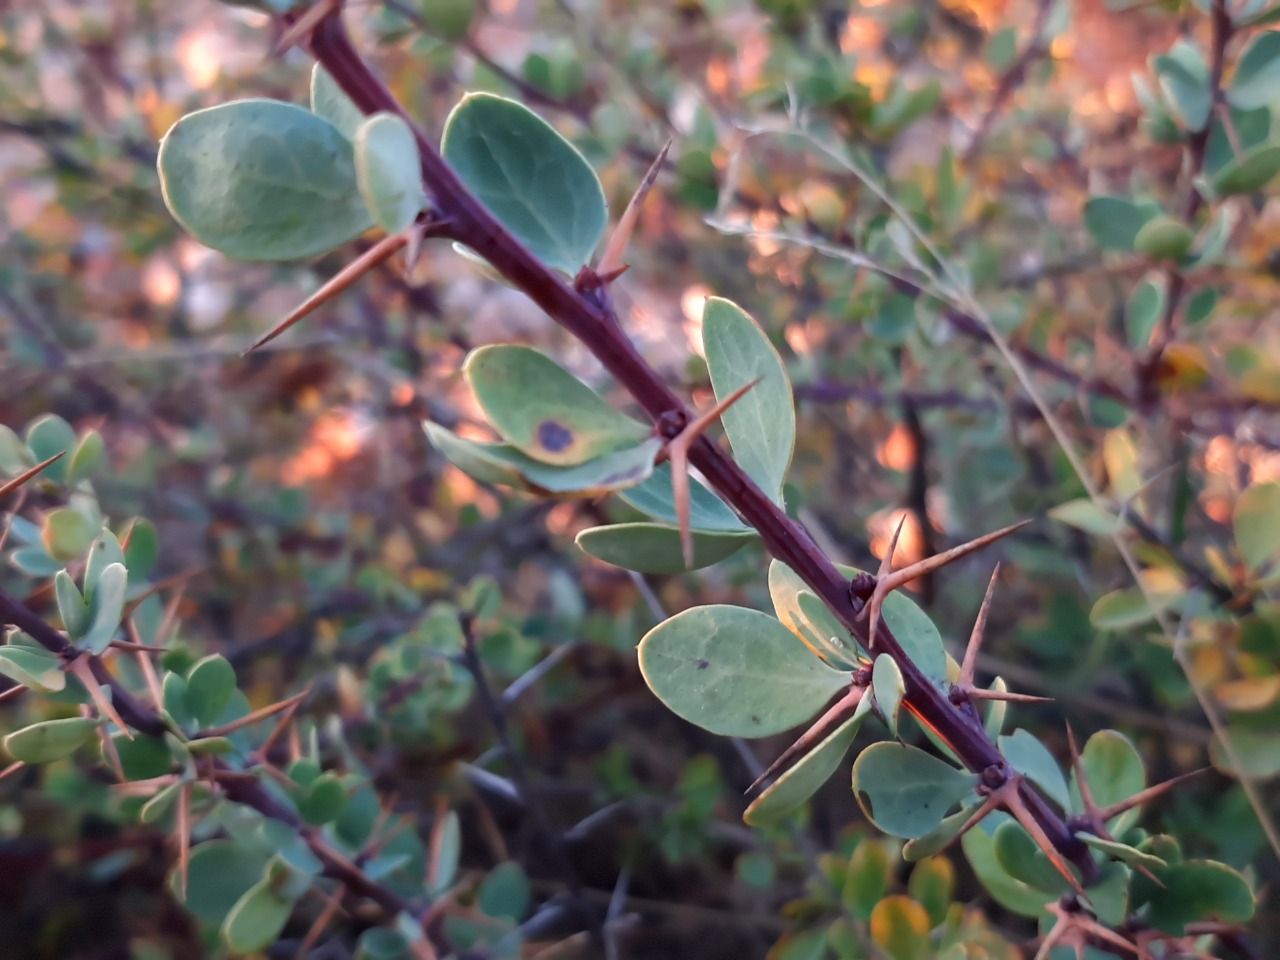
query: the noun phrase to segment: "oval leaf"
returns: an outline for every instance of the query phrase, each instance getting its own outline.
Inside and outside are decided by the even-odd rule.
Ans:
[[[44,649],[7,645],[0,648],[0,674],[18,683],[42,692],[57,692],[65,689],[66,677],[61,662],[55,654]]]
[[[651,690],[677,715],[711,732],[727,736],[762,737],[793,728],[814,716],[834,693],[849,684],[849,676],[830,668],[807,651],[801,642],[774,618],[750,609],[725,605],[711,605],[688,609],[657,626],[642,639],[638,649],[640,668]]]
[[[251,98],[201,110],[181,118],[166,134],[159,147],[158,164],[164,200],[175,219],[199,241],[235,259],[254,261],[301,260],[325,253],[359,236],[372,225],[357,186],[352,145],[331,123],[298,106],[271,100]]]
[[[293,901],[283,896],[269,878],[264,877],[245,892],[232,908],[222,927],[222,936],[228,947],[240,953],[253,953],[264,949],[276,941],[292,913]]]
[[[770,496],[779,499],[793,453],[795,440],[795,414],[790,382],[778,353],[757,323],[736,305],[725,299],[713,297],[707,300],[702,318],[702,336],[707,366],[717,399],[722,400],[756,379],[760,381],[721,415],[721,420],[736,459],[748,475]]]
[[[673,574],[709,566],[731,556],[756,537],[751,533],[693,532],[694,564],[689,568],[685,567],[678,528],[659,524],[637,522],[590,528],[578,534],[575,541],[584,552],[607,563],[642,573]]]
[[[191,669],[186,678],[186,703],[197,723],[207,727],[217,722],[229,703],[236,688],[236,676],[233,668],[226,658],[219,655],[210,655],[197,662]]]
[[[1212,109],[1212,94],[1210,90],[1209,73],[1202,56],[1194,46],[1184,41],[1178,43],[1169,54],[1156,57],[1153,62],[1158,81],[1170,109],[1188,130],[1195,132],[1203,130],[1207,123]]]
[[[775,822],[801,805],[829,780],[841,762],[858,731],[865,713],[859,710],[780,776],[752,802],[744,813],[743,819],[748,825],[759,826]]]
[[[939,827],[950,808],[969,794],[979,781],[978,776],[958,769],[918,748],[888,741],[875,744],[863,751],[855,762],[853,772],[853,789],[863,812],[879,829],[891,835],[908,839],[922,837]]]
[[[600,455],[641,442],[653,433],[651,428],[615,410],[593,390],[542,352],[525,346],[497,345],[474,350],[468,357],[463,372],[490,424],[514,447],[541,463],[563,466],[581,464]]]
[[[768,584],[776,615],[783,624],[794,633],[818,656],[837,669],[853,669],[859,661],[859,648],[851,634],[820,599],[809,590],[804,582],[790,567],[775,558],[769,566]]]
[[[895,960],[926,960],[932,953],[930,935],[931,925],[927,911],[920,903],[905,895],[894,895],[885,898],[877,903],[871,915],[870,930],[873,941]]]
[[[40,722],[9,734],[3,740],[4,749],[13,759],[31,764],[49,762],[70,756],[94,734],[98,725],[96,719],[84,717],[74,717]]]
[[[542,495],[578,498],[592,498],[640,484],[653,473],[655,459],[664,443],[660,438],[650,437],[636,446],[615,451],[575,466],[559,467],[537,462],[508,444],[477,442],[463,439],[434,424],[423,424],[430,439],[452,463],[476,479],[505,485]]]
[[[888,729],[891,736],[897,737],[897,719],[905,689],[905,683],[901,670],[892,657],[886,654],[882,654],[874,660],[872,684],[877,708]]]
[[[72,507],[63,507],[51,511],[45,518],[42,532],[44,544],[50,556],[65,563],[77,559],[85,554],[92,544],[97,531],[94,524],[82,513]]]
[[[40,463],[60,453],[69,453],[75,449],[77,442],[75,432],[65,420],[57,415],[50,414],[39,418],[30,424],[25,435],[26,445],[29,449],[33,463]],[[62,484],[66,479],[69,465],[65,457],[47,466],[40,476],[51,483]]]
[[[1182,935],[1188,923],[1203,921],[1216,921],[1228,924],[1245,924],[1252,918],[1255,908],[1254,894],[1248,883],[1239,873],[1222,863],[1204,860],[1190,860],[1175,865],[1157,874],[1162,886],[1156,887],[1149,900],[1147,919],[1152,926],[1169,934]]]
[[[332,77],[318,62],[313,68],[310,87],[310,97],[311,111],[331,124],[348,140],[354,140],[357,131],[366,119],[365,115],[337,84]]]
[[[1139,231],[1153,215],[1153,211],[1122,198],[1109,196],[1098,196],[1086,201],[1083,213],[1084,225],[1101,249],[1128,252],[1133,251],[1135,239]]]
[[[1233,515],[1233,526],[1236,545],[1245,564],[1251,571],[1258,571],[1280,554],[1280,483],[1255,483],[1246,488],[1237,499]]]
[[[402,118],[390,113],[379,113],[369,118],[358,128],[354,141],[354,157],[358,187],[369,214],[375,224],[389,234],[399,233],[409,228],[428,202],[423,186],[418,147],[412,130]]]
[[[215,839],[201,843],[192,850],[187,870],[185,906],[196,917],[208,923],[221,924],[236,904],[247,891],[263,878],[267,860],[260,852],[252,850],[228,840]],[[169,886],[176,896],[180,894],[179,870],[176,866],[170,876]]]
[[[622,500],[643,513],[668,525],[677,526],[678,522],[674,504],[670,463],[663,463],[655,468],[651,477],[620,495]],[[697,530],[742,532],[749,529],[722,500],[695,477],[690,477],[689,493],[691,529]]]
[[[1002,736],[998,740],[999,748],[1012,767],[1038,786],[1064,811],[1069,810],[1071,805],[1068,784],[1056,760],[1040,740],[1024,729],[1020,729],[1011,734]]]
[[[102,571],[93,590],[90,602],[89,627],[75,645],[80,649],[96,654],[104,652],[114,637],[120,625],[127,588],[128,574],[122,563],[111,563]]]
[[[466,95],[448,116],[440,149],[446,161],[493,215],[538,258],[567,274],[574,275],[588,260],[601,239],[607,222],[607,203],[596,172],[578,150],[546,122],[518,102],[486,93],[474,93]]]
[[[1090,737],[1081,752],[1081,766],[1095,803],[1101,808],[1124,800],[1143,790],[1147,784],[1141,756],[1128,738],[1113,730],[1102,730]],[[1141,810],[1134,809],[1126,812],[1113,819],[1108,826],[1114,836],[1133,826]],[[1077,776],[1073,770],[1070,780],[1070,793],[1073,811],[1080,813],[1084,812]]]
[[[1227,99],[1232,106],[1242,109],[1270,107],[1280,99],[1280,31],[1266,31],[1258,34],[1252,39],[1240,57],[1230,87],[1227,92]]]
[[[1280,171],[1280,145],[1262,144],[1227,162],[1213,179],[1213,190],[1220,196],[1255,193],[1265,187]]]

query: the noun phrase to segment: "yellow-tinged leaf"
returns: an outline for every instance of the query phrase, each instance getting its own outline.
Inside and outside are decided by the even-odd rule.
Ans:
[[[1236,385],[1240,392],[1252,399],[1266,403],[1280,403],[1280,367],[1267,364],[1254,367],[1244,372],[1239,378]]]
[[[1117,499],[1123,503],[1129,501],[1138,493],[1142,484],[1137,447],[1128,431],[1123,428],[1116,428],[1107,433],[1104,440],[1103,453],[1104,461],[1112,489]]]
[[[1203,385],[1208,378],[1208,365],[1203,351],[1197,344],[1183,343],[1169,344],[1163,353],[1157,373],[1157,377],[1161,390],[1167,393],[1193,390]]]
[[[1280,675],[1249,678],[1225,682],[1215,687],[1213,691],[1215,697],[1226,710],[1242,712],[1258,711],[1270,706],[1280,695]]]
[[[930,955],[930,920],[925,907],[908,896],[897,895],[883,898],[872,912],[870,927],[873,940],[895,960],[923,960]]]

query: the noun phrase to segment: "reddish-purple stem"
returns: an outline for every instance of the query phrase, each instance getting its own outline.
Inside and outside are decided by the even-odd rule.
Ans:
[[[587,347],[656,422],[674,417],[693,419],[684,403],[635,349],[606,300],[578,292],[535,256],[484,208],[447,164],[425,134],[357,53],[338,13],[322,19],[313,32],[310,51],[353,102],[366,114],[386,111],[401,116],[413,129],[420,153],[423,182],[432,197],[437,216],[450,224],[452,237],[472,249]],[[791,567],[853,633],[866,643],[866,621],[858,618],[845,579],[811,539],[807,531],[752,482],[733,459],[703,437],[690,446],[690,460],[713,487],[761,537],[770,553]],[[875,650],[888,653],[899,663],[906,685],[905,705],[923,723],[938,733],[971,770],[988,772],[1002,781],[1009,776],[1009,767],[980,724],[951,704],[944,690],[924,676],[882,621],[875,640]],[[1086,848],[1074,836],[1060,816],[1033,790],[1025,790],[1026,806],[1055,847],[1091,877],[1094,867]]]

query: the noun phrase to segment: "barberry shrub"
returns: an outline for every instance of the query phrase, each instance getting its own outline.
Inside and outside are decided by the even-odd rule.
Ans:
[[[597,520],[575,535],[584,555],[642,576],[685,576],[733,560],[773,608],[708,602],[662,618],[635,647],[644,682],[673,714],[721,738],[760,739],[805,729],[756,780],[742,819],[765,836],[785,833],[839,770],[875,831],[815,861],[811,890],[776,947],[776,957],[1015,957],[1019,946],[955,902],[955,857],[962,857],[992,903],[1039,926],[1027,939],[1039,956],[1247,954],[1258,881],[1143,816],[1191,785],[1188,773],[1153,784],[1135,742],[1114,729],[1058,741],[1009,724],[1011,708],[1044,700],[977,676],[1000,581],[997,567],[953,656],[936,622],[903,589],[1024,536],[1021,522],[899,563],[900,521],[874,570],[837,563],[796,506],[797,394],[819,395],[840,365],[854,405],[862,375],[896,378],[913,421],[930,397],[907,385],[907,370],[968,362],[958,338],[991,347],[1019,386],[1017,396],[930,395],[942,411],[1048,429],[1068,489],[1045,519],[1120,556],[1133,584],[1099,594],[1087,618],[1093,631],[1144,633],[1184,672],[1164,682],[1199,700],[1214,727],[1213,761],[1241,782],[1269,830],[1256,781],[1280,772],[1268,725],[1276,704],[1280,488],[1260,470],[1231,503],[1227,535],[1188,558],[1185,530],[1186,493],[1166,510],[1138,441],[1158,422],[1187,441],[1273,407],[1277,367],[1263,346],[1240,342],[1219,353],[1209,332],[1230,296],[1237,233],[1259,211],[1280,162],[1271,120],[1280,92],[1280,48],[1266,1],[1183,5],[1193,27],[1133,79],[1146,138],[1182,153],[1177,190],[1139,179],[1083,201],[1080,217],[1089,264],[1114,279],[1121,378],[1105,377],[1102,346],[1074,366],[1051,356],[1027,299],[1000,289],[1001,248],[969,239],[1002,202],[983,196],[981,154],[1009,92],[1042,67],[1066,29],[1067,6],[1044,3],[1029,37],[992,37],[1014,51],[964,158],[945,148],[924,179],[890,169],[885,150],[938,106],[937,84],[863,86],[836,54],[805,63],[787,48],[817,22],[806,4],[769,6],[778,63],[734,120],[733,163],[711,162],[725,148],[712,121],[672,144],[619,140],[602,103],[576,144],[534,107],[574,101],[579,90],[564,59],[531,57],[515,90],[466,93],[428,138],[348,37],[339,0],[300,5],[256,3],[278,28],[277,42],[314,56],[308,102],[238,99],[182,116],[160,140],[157,163],[164,204],[191,237],[237,261],[305,261],[365,240],[367,249],[265,338],[263,344],[394,258],[455,258],[526,295],[594,357],[612,384],[593,387],[547,352],[518,342],[470,349],[460,371],[490,439],[429,419],[422,424],[430,450],[478,483],[525,497],[593,505]],[[358,685],[374,707],[365,731],[336,712],[300,711],[310,691],[256,706],[229,659],[179,644],[175,582],[153,577],[160,545],[153,524],[107,516],[94,483],[105,469],[103,437],[49,415],[0,436],[3,497],[39,497],[36,516],[10,515],[5,547],[27,595],[0,594],[7,635],[0,671],[47,713],[4,737],[10,775],[96,753],[126,813],[172,837],[171,889],[211,938],[233,954],[274,950],[304,915],[303,954],[340,921],[360,957],[513,956],[557,923],[611,937],[570,881],[568,897],[536,896],[523,866],[504,861],[477,881],[459,874],[464,835],[457,813],[441,807],[426,834],[398,826],[363,751],[369,737],[400,745],[437,738],[476,700],[509,756],[510,782],[470,765],[471,781],[542,818],[489,675],[539,678],[538,647],[503,622],[500,588],[481,579],[427,609],[375,654]],[[748,297],[707,296],[698,327],[710,397],[702,410],[686,403],[636,344],[616,293],[650,188],[669,179],[689,207],[706,206],[705,229],[811,256],[842,321],[865,327],[867,356],[838,358],[817,379],[768,335]],[[978,423],[976,451],[950,448],[952,511],[961,514],[1009,469],[1009,445]],[[610,146],[639,153],[647,169],[630,201],[612,204],[591,160]],[[803,181],[768,218],[741,210],[770,180],[742,169],[757,161],[802,170]],[[430,3],[407,23],[468,44],[475,11]],[[1081,459],[1078,421],[1102,433],[1096,467]],[[546,861],[564,865],[566,841],[539,823]],[[1033,138],[1026,164],[1055,164],[1061,145]],[[690,767],[680,788],[692,809],[705,773]],[[896,859],[915,865],[898,888]]]

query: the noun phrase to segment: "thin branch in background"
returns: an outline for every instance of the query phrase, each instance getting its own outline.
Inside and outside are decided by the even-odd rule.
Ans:
[[[523,755],[516,747],[511,735],[507,712],[500,698],[494,694],[480,655],[474,631],[474,622],[471,614],[461,613],[458,618],[464,641],[461,657],[462,664],[474,680],[479,703],[497,737],[511,771],[511,779],[528,810],[540,839],[547,849],[548,858],[566,882],[573,896],[575,908],[583,925],[597,936],[602,936],[601,921],[596,911],[590,910],[582,896],[582,882],[568,855],[562,834],[551,827],[541,796],[531,782]]]
[[[1036,15],[1032,23],[1030,40],[1016,59],[1000,77],[990,106],[980,121],[962,158],[964,164],[969,164],[979,155],[996,120],[1017,88],[1025,79],[1030,67],[1049,51],[1041,38],[1050,13],[1055,5],[1054,0],[1038,0]]]
[[[267,791],[257,776],[233,770],[220,758],[210,758],[209,767],[227,799],[251,807],[268,818],[282,822],[298,833],[323,865],[325,875],[376,904],[390,918],[405,912],[418,917],[427,906],[412,902],[374,879],[331,847],[318,831],[305,825],[294,810]],[[0,588],[0,626],[11,625],[21,630],[46,649],[58,655],[69,665],[79,658],[86,664],[88,674],[111,693],[111,703],[126,731],[130,729],[150,738],[164,738],[168,732],[168,722],[156,710],[143,704],[109,672],[98,657],[80,653],[63,634],[48,624],[24,604]],[[256,769],[270,773],[274,769],[264,764]]]

